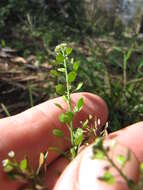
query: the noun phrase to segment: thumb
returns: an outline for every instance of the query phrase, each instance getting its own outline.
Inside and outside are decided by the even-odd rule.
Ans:
[[[58,189],[67,190],[85,190],[90,189],[99,190],[129,190],[129,189],[125,181],[114,167],[111,166],[108,161],[104,160],[93,160],[92,157],[93,152],[92,154],[93,145],[87,147],[83,152],[78,155],[76,159],[72,161],[72,162],[65,170],[57,182],[54,188],[54,190],[60,190]],[[139,176],[139,164],[135,157],[133,153],[131,153],[130,159],[126,164],[124,168],[121,168],[118,162],[117,161],[117,155],[121,154],[122,155],[127,156],[128,149],[122,145],[118,143],[116,144],[115,148],[112,147],[113,141],[114,140],[107,140],[109,141],[105,141],[106,146],[110,147],[109,155],[116,165],[122,169],[123,173],[130,179],[136,182],[138,180]],[[111,185],[105,182],[100,180],[99,178],[103,177],[105,172],[108,167],[108,171],[114,176],[115,182],[113,185]]]

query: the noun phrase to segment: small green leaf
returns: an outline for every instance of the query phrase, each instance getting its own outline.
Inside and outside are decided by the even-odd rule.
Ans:
[[[24,171],[27,169],[27,159],[23,159],[20,163],[20,168],[23,172]]]
[[[51,70],[50,73],[52,76],[56,76],[56,77],[60,74],[55,70]]]
[[[56,57],[56,59],[58,63],[62,63],[64,61],[64,57],[60,52]]]
[[[73,64],[74,62],[74,58],[71,58],[70,63]]]
[[[118,163],[122,166],[124,166],[125,165],[127,160],[125,156],[119,154],[119,156],[118,154],[116,158]]]
[[[69,83],[71,83],[75,81],[76,77],[76,72],[72,71],[68,74],[68,79]]]
[[[100,150],[96,150],[95,152],[94,150],[94,154],[93,159],[103,160],[105,157],[105,156],[104,152]]]
[[[72,158],[75,158],[76,154],[75,147],[73,147],[70,149],[71,155],[72,153]]]
[[[56,86],[56,90],[57,94],[62,95],[65,93],[65,86],[61,84],[59,84]]]
[[[5,40],[3,40],[2,38],[1,43],[2,48],[5,48],[6,45]]]
[[[77,128],[77,129],[74,134],[74,142],[76,146],[79,146],[82,142],[84,138],[83,135],[83,130],[81,128]]]
[[[97,149],[101,149],[102,151],[103,147],[103,139],[100,137],[98,137],[95,141],[95,143],[93,147],[93,153],[95,149],[96,152]]]
[[[79,112],[81,109],[82,109],[84,101],[83,102],[83,98],[80,98],[78,101],[77,105],[78,109]]]
[[[76,71],[77,71],[80,65],[80,62],[78,61],[76,61],[73,66],[73,70]]]
[[[61,72],[65,72],[65,68],[58,68],[58,71]]]
[[[63,108],[60,104],[56,103],[55,102],[56,107],[61,108],[59,109],[63,110]]]
[[[83,124],[82,123],[82,127],[84,130],[87,126],[89,121],[87,118]]]
[[[78,112],[82,109],[83,105],[83,98],[80,98],[77,103],[77,104],[74,109],[74,111],[73,109],[74,113]]]
[[[59,118],[61,123],[70,123],[72,121],[74,114],[71,112],[65,112],[67,113],[62,113]]]
[[[59,118],[60,122],[62,123],[66,123],[67,122],[66,117],[64,113],[62,113]]]
[[[82,81],[81,84],[80,82],[75,90],[76,91],[80,90],[83,85]]]
[[[10,160],[9,159],[6,159],[2,160],[2,163],[3,167],[4,167],[11,164]]]
[[[115,183],[115,179],[113,175],[108,171],[106,172],[105,172],[103,177],[99,177],[98,179],[99,179],[109,184],[109,185],[113,185]]]
[[[57,129],[53,129],[53,135],[54,135],[58,137],[63,137],[64,136],[64,132],[61,130]]]
[[[66,54],[69,55],[72,53],[72,48],[68,47],[67,49],[66,47]]]
[[[12,165],[8,165],[4,167],[4,171],[7,173],[11,172],[14,168],[13,167]]]
[[[143,161],[140,165],[140,169],[142,174],[143,174]]]

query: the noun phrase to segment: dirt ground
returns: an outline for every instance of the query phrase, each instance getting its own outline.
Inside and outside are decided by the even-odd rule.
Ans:
[[[38,65],[35,56],[32,55],[25,59],[25,58],[18,56],[16,51],[14,50],[7,49],[5,50],[0,50],[0,116],[1,118],[7,116],[4,112],[1,104],[4,104],[10,113],[12,115],[24,110],[30,107],[30,92],[32,92],[32,96],[34,101],[34,105],[49,98],[49,96],[47,92],[49,89],[52,82],[48,82],[49,76],[49,72],[51,68],[47,62],[42,64],[43,65]]]

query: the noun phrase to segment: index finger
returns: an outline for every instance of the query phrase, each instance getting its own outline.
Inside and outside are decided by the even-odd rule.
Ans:
[[[7,157],[7,153],[12,150],[16,153],[16,159],[21,160],[26,155],[32,164],[32,168],[33,167],[37,166],[40,152],[45,152],[49,146],[55,146],[59,148],[63,151],[70,147],[70,143],[68,143],[62,138],[55,137],[52,132],[54,128],[62,129],[65,135],[69,137],[69,132],[66,126],[61,124],[59,120],[59,116],[62,111],[55,106],[55,103],[59,103],[65,110],[67,110],[67,106],[63,99],[64,98],[59,97],[52,100],[47,101],[24,112],[14,116],[6,118],[0,120],[0,142],[1,140],[0,147],[0,154],[1,156],[0,161]],[[81,120],[85,120],[89,114],[94,115],[99,118],[100,118],[101,122],[100,127],[101,127],[106,123],[108,113],[106,104],[99,96],[88,93],[78,93],[71,96],[72,103],[72,107],[74,107],[79,99],[79,98],[83,97],[84,101],[84,105],[82,110],[76,114],[74,121],[74,127],[79,126]],[[48,163],[54,160],[58,155],[56,152],[50,152],[47,159]],[[5,175],[0,171],[0,180],[5,180]],[[1,187],[6,190],[6,181]],[[0,170],[2,172],[2,165]]]

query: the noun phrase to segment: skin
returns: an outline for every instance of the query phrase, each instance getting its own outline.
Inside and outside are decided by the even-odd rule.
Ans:
[[[63,139],[53,136],[52,132],[54,128],[58,128],[63,130],[66,136],[69,136],[69,132],[66,126],[63,126],[59,121],[59,116],[62,111],[54,105],[58,103],[67,111],[67,106],[61,97],[56,99],[50,100],[14,116],[2,119],[0,119],[0,162],[7,157],[7,153],[12,150],[15,152],[17,160],[23,160],[24,156],[28,156],[28,160],[30,161],[32,167],[34,168],[37,166],[40,152],[46,151],[48,147],[53,146],[59,147],[60,149],[64,151],[70,147],[70,143],[69,143]],[[82,110],[75,116],[74,123],[74,127],[79,126],[81,120],[85,121],[89,114],[93,115],[97,117],[101,120],[100,129],[104,125],[107,119],[108,112],[107,107],[104,101],[99,97],[95,95],[88,93],[78,93],[71,96],[72,107],[76,106],[76,102],[82,97],[84,98],[84,106]],[[1,164],[0,167],[0,188],[4,190],[17,190],[22,185],[20,182],[16,181],[13,182],[9,180],[3,171]],[[47,160],[48,165],[56,159],[59,155],[55,152],[49,152]],[[62,165],[62,168],[60,164],[60,171],[68,164],[66,160]],[[59,160],[54,164],[56,164],[60,163]],[[57,174],[55,178],[57,180]],[[53,186],[53,183],[50,185]],[[91,123],[93,122],[91,119]],[[50,171],[50,165],[49,168]],[[53,177],[54,180],[54,174]]]
[[[141,162],[143,161],[143,147],[142,149],[143,139],[142,137],[143,133],[143,122],[138,122],[138,123],[131,125],[123,129],[113,133],[109,135],[109,138],[112,139],[112,138],[116,139],[124,145],[128,147],[136,156],[140,163]]]
[[[46,102],[27,111],[18,115],[8,118],[0,120],[0,125],[2,126],[0,129],[0,141],[1,139],[0,154],[2,159],[7,158],[7,153],[11,150],[15,150],[18,160],[22,159],[25,154],[29,155],[29,159],[35,168],[40,152],[46,150],[47,146],[51,146],[51,142],[55,142],[55,146],[58,145],[63,151],[71,145],[61,139],[55,138],[52,134],[52,129],[56,127],[62,128],[68,136],[68,132],[67,128],[59,123],[58,117],[61,111],[54,106],[54,103],[60,102],[65,109],[67,109],[65,103],[60,99],[55,99]],[[49,164],[48,167],[46,181],[49,190],[83,190],[87,189],[114,190],[129,190],[123,179],[119,177],[113,168],[110,169],[116,177],[116,183],[114,186],[110,186],[98,180],[98,177],[102,174],[107,163],[104,163],[100,161],[92,161],[90,158],[92,148],[92,144],[82,150],[76,158],[70,164],[66,159],[61,157],[57,158],[59,156],[54,152],[50,152],[47,160]],[[142,134],[143,122],[141,122],[109,135],[107,141],[110,145],[111,139],[115,139],[120,143],[116,149],[111,149],[110,154],[114,160],[117,153],[126,154],[126,147],[130,148],[133,152],[130,161],[124,170],[127,176],[135,181],[137,181],[139,177],[139,165],[138,160],[142,162],[143,158],[142,143]],[[81,96],[84,96],[85,105],[82,112],[77,115],[74,122],[74,126],[78,125],[80,120],[85,120],[88,114],[95,115],[100,118],[101,122],[100,129],[104,125],[107,119],[107,107],[103,100],[97,96],[87,93],[72,95],[72,105],[74,105]],[[1,168],[0,173],[0,178],[1,188],[6,190],[11,189],[17,190],[22,185],[17,182],[11,183],[4,174]],[[58,175],[62,173],[61,177]],[[14,130],[11,130],[12,126]]]
[[[88,155],[91,150],[91,146],[86,148],[83,152],[79,154],[77,158],[73,161],[68,166],[63,172],[59,179],[57,181],[53,189],[58,190],[62,188],[62,190],[82,190],[87,189],[87,186],[89,189],[112,190],[129,190],[124,180],[117,175],[117,173],[111,167],[112,175],[113,173],[116,177],[116,184],[112,186],[110,186],[98,180],[98,176],[102,176],[104,169],[105,165],[106,164],[101,161],[92,162]],[[115,149],[111,149],[111,155],[115,155],[121,153],[119,154],[124,155],[127,151],[126,147],[132,151],[132,155],[130,161],[124,169],[124,173],[128,176],[128,178],[133,180],[133,181],[137,182],[139,178],[139,163],[143,161],[143,150],[142,148],[143,140],[142,136],[143,132],[143,122],[139,122],[109,135],[107,139],[108,143],[113,139],[117,141],[119,145]],[[112,157],[115,162],[115,158],[114,156]],[[117,182],[120,181],[119,183]]]
[[[105,171],[105,167],[109,166],[109,164],[107,161],[97,160],[93,160],[91,159],[92,153],[92,145],[83,150],[71,164],[69,164],[60,177],[57,181],[53,189],[54,190],[60,190],[60,189],[64,190],[68,189],[69,190],[84,190],[88,189],[101,190],[130,190],[127,186],[127,185],[123,179],[113,167],[110,167],[110,171],[115,177],[116,183],[113,185],[109,185],[99,180],[98,177],[99,177],[103,176]],[[132,153],[130,159],[122,171],[127,175],[129,179],[131,179],[136,182],[139,178],[139,163],[136,158],[134,154]],[[111,140],[108,140],[108,144],[111,149],[109,153],[110,156],[115,163],[120,167],[120,166],[116,160],[116,156],[119,154],[126,156],[127,154],[127,148],[119,143],[117,144],[115,148],[112,148],[111,143],[112,145]]]

